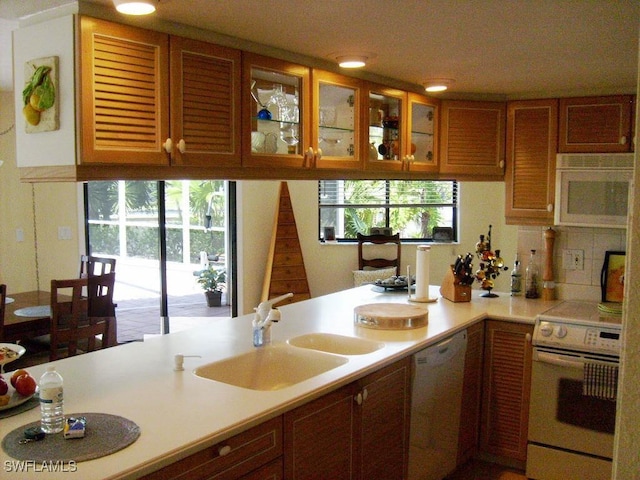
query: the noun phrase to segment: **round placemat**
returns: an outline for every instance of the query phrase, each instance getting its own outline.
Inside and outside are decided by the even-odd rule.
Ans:
[[[29,427],[40,426],[40,421],[30,423],[16,429],[5,436],[2,442],[2,447],[5,452],[12,457],[19,460],[31,460],[38,462],[60,461],[65,462],[73,461],[77,463],[102,457],[116,452],[135,442],[140,435],[140,428],[134,422],[119,416],[100,413],[73,413],[65,417],[85,417],[87,421],[85,437],[73,439],[64,439],[62,432],[55,434],[48,434],[43,440],[22,444],[18,443],[24,436],[24,430]]]

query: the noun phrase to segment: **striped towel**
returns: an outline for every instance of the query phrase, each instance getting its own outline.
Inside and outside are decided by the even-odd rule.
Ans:
[[[584,366],[583,395],[607,400],[616,401],[617,394],[618,374],[618,366],[614,365],[599,364],[587,362]]]

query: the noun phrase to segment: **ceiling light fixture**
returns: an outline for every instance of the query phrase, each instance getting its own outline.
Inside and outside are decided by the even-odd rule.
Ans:
[[[118,12],[129,15],[146,15],[155,12],[157,0],[113,0],[113,4]]]
[[[368,58],[367,56],[359,55],[343,55],[335,57],[340,67],[345,68],[361,68],[365,66]]]
[[[432,93],[437,92],[441,92],[447,90],[455,81],[451,79],[433,79],[428,81],[423,84],[426,91]]]

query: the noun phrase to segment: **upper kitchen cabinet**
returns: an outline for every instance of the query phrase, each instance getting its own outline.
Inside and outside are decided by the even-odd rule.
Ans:
[[[82,143],[81,163],[211,166],[240,166],[240,130],[239,126],[241,55],[240,51],[202,42],[90,18],[82,16],[80,64],[82,111],[81,135]]]
[[[362,85],[360,80],[320,70],[312,70],[313,86],[313,113],[312,144],[316,154],[314,164],[315,168],[361,169],[363,165],[361,150],[361,121],[360,114],[362,102],[361,96]]]
[[[249,53],[243,53],[242,86],[242,162],[243,166],[270,168],[309,168],[313,166],[316,153],[311,144],[311,111],[310,104],[311,94],[310,71],[308,67]]]
[[[502,178],[504,174],[505,142],[505,124],[506,104],[501,102],[457,101],[450,100],[441,102],[440,135],[440,172],[446,174],[462,175],[480,178],[491,177]]]
[[[632,119],[633,115],[633,95],[617,95],[616,96],[565,98],[560,99],[558,151],[562,153],[587,153],[628,152],[633,151]]]
[[[406,138],[406,112],[407,92],[375,84],[367,84],[365,91],[365,106],[364,113],[368,127],[368,136],[365,131],[364,139],[366,150],[366,169],[380,171],[398,171],[404,168],[406,157],[405,148]]]
[[[437,124],[439,104],[438,100],[433,99],[409,92],[408,96],[407,123],[407,129],[408,137],[405,144],[408,150],[406,158],[407,160],[407,167],[410,171],[429,172],[438,172],[437,140],[438,133]]]
[[[556,142],[558,127],[558,100],[553,99],[508,102],[507,110],[507,161],[505,179],[506,200],[505,205],[506,224],[515,224],[546,225],[553,224],[554,211]]]
[[[241,51],[199,41],[171,36],[170,41],[170,80],[171,144],[165,146],[171,152],[172,164],[180,165],[221,167],[241,165],[241,139],[240,122],[241,100]]]
[[[163,146],[169,135],[169,35],[86,17],[81,17],[80,22],[80,42],[79,57],[80,73],[79,94],[81,113],[80,132],[81,152],[78,163],[169,165],[170,159]]]

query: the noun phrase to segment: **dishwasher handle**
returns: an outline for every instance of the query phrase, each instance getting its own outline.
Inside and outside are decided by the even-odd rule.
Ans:
[[[432,366],[444,364],[461,352],[466,351],[467,339],[467,331],[464,330],[452,336],[415,354],[415,360],[416,366],[423,365],[428,365]]]

